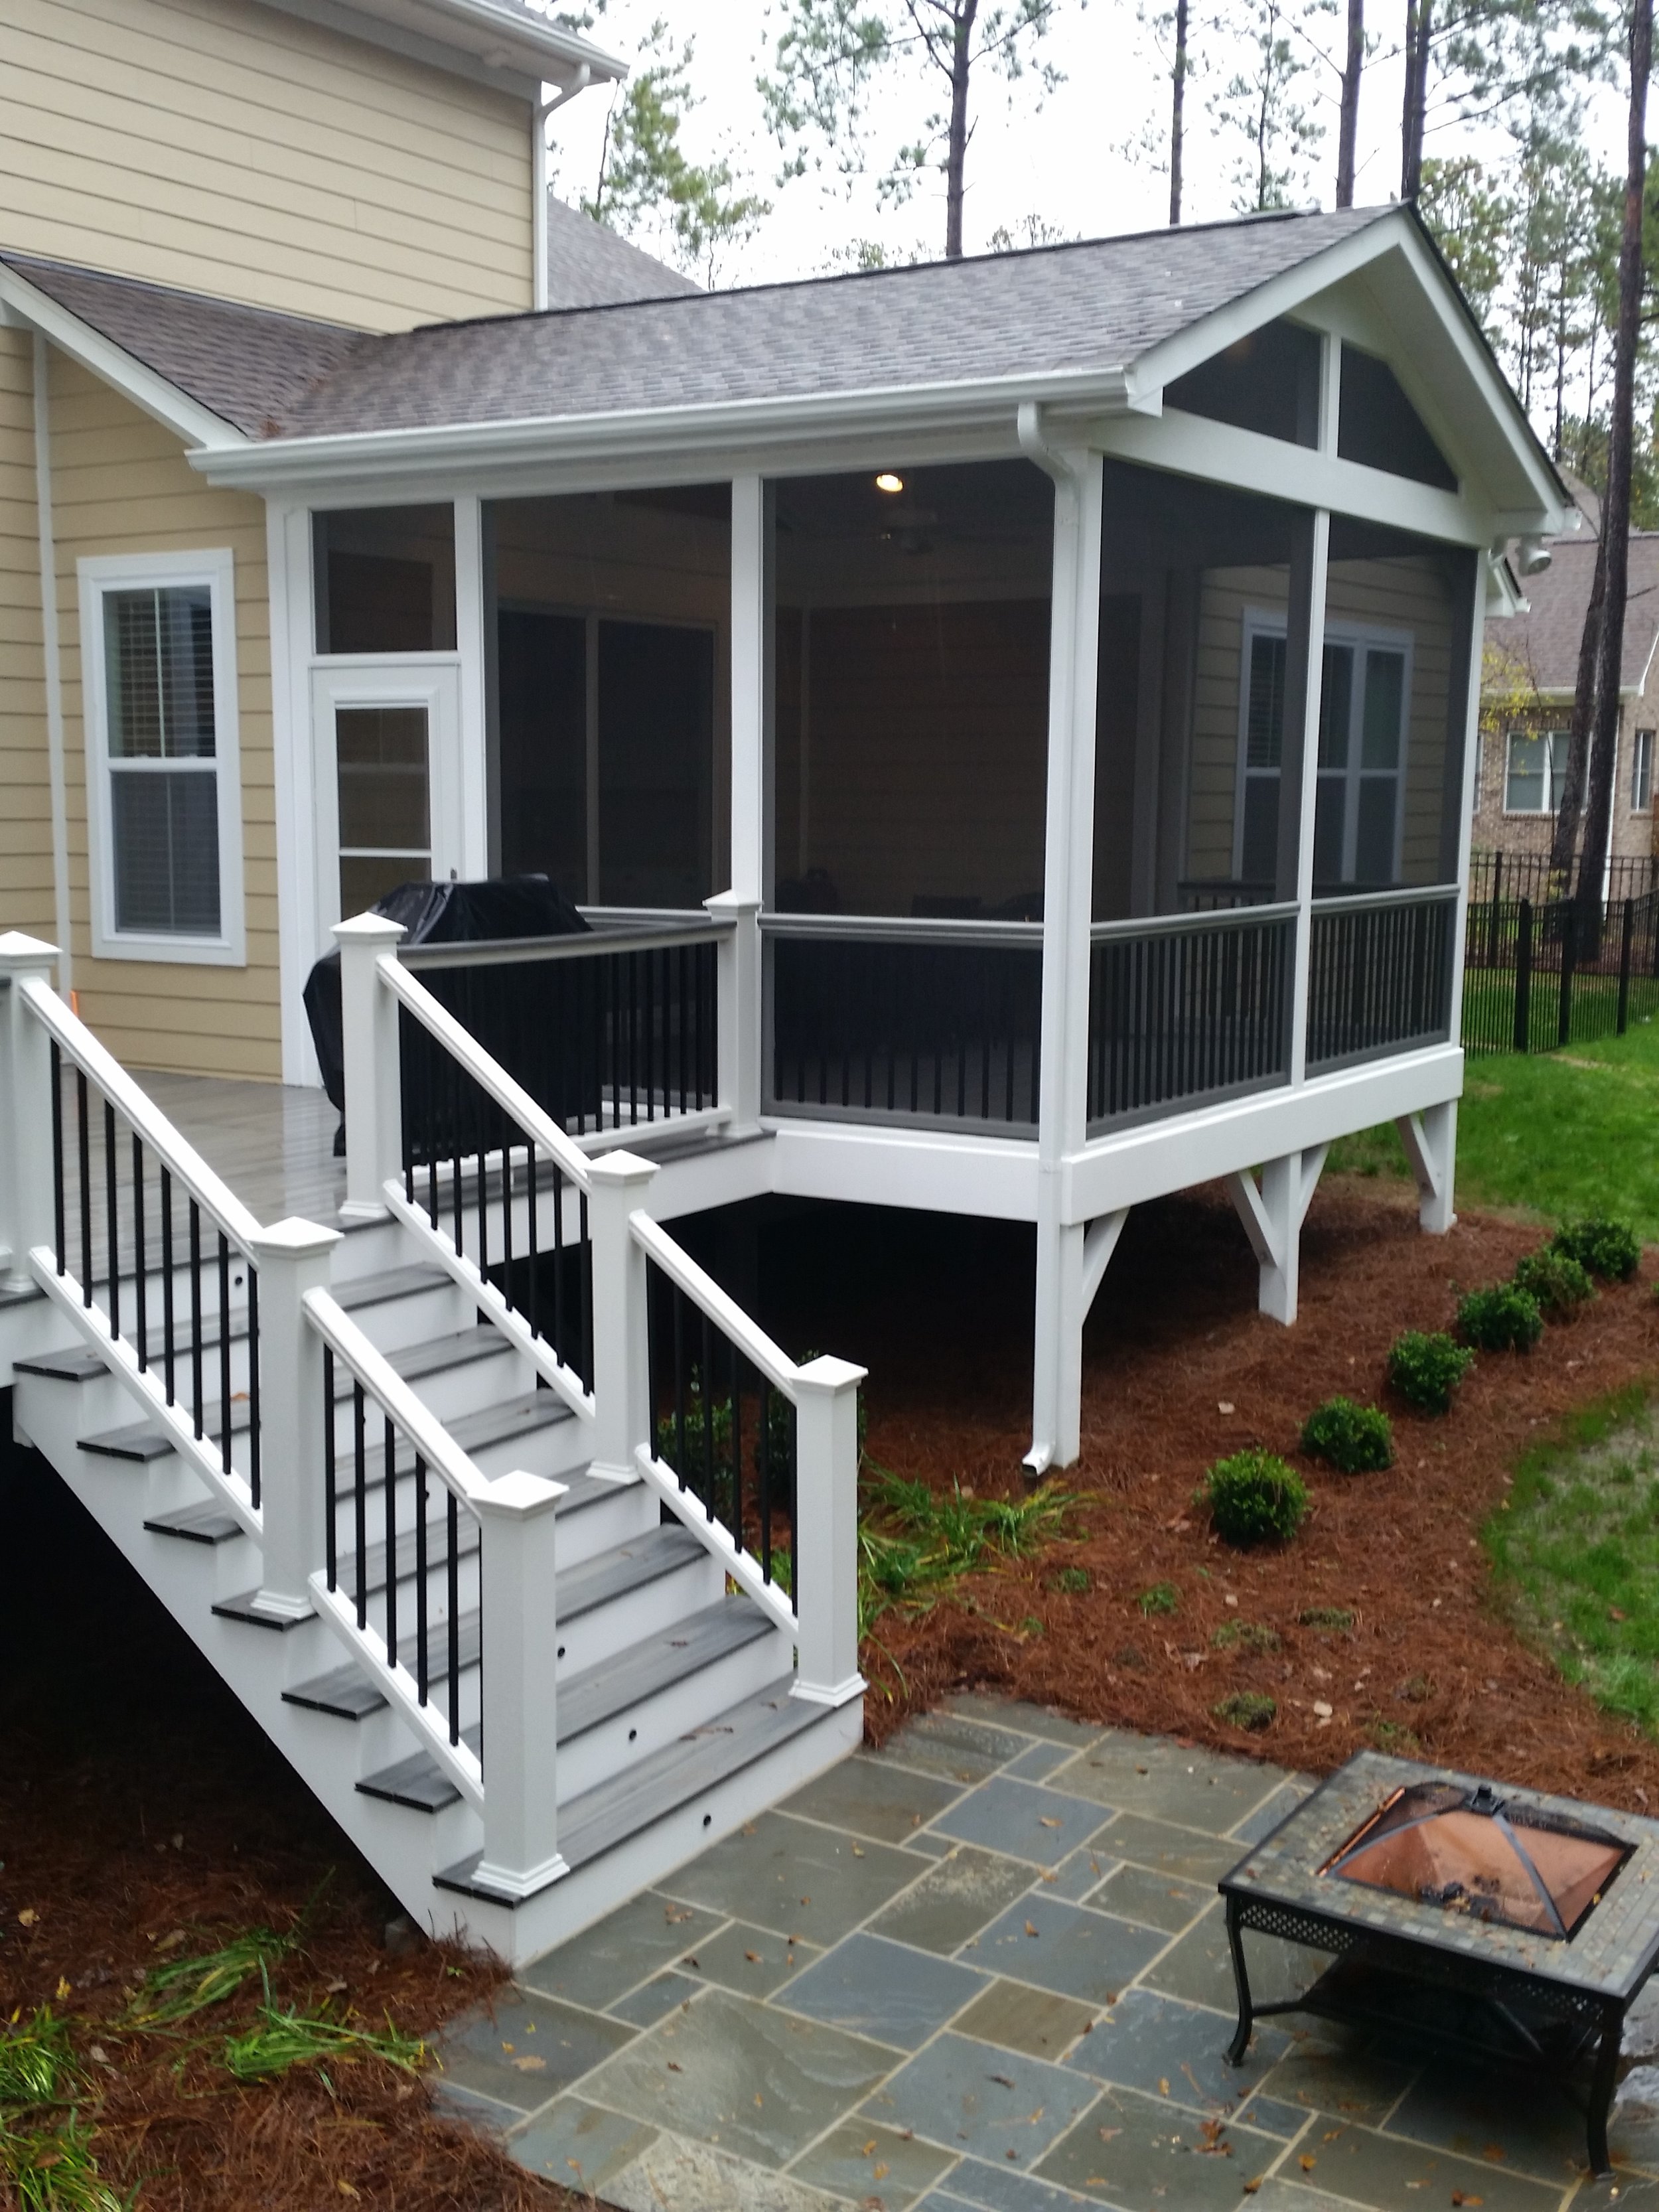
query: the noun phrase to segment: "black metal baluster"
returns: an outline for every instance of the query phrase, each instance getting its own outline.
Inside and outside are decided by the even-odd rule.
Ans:
[[[459,1540],[457,1502],[454,1492],[445,1486],[447,1545],[447,1571],[448,1611],[447,1657],[448,1733],[452,1747],[459,1742],[460,1732],[459,1687]],[[482,1668],[482,1636],[479,1663]]]
[[[262,1437],[260,1390],[260,1346],[258,1273],[251,1261],[247,1264],[247,1330],[250,1426],[249,1461],[251,1501],[256,1510],[260,1506],[262,1486]]]
[[[741,1413],[742,1376],[739,1355],[737,1346],[728,1340],[731,1375],[732,1490],[730,1508],[730,1526],[734,1541],[739,1550],[744,1549],[742,1421]]]
[[[218,1234],[219,1346],[222,1432],[222,1472],[228,1476],[231,1470],[232,1419],[229,1245],[222,1231]]]
[[[110,1335],[113,1340],[120,1338],[120,1276],[118,1247],[118,1188],[117,1175],[116,1118],[112,1104],[106,1098],[104,1104],[104,1172],[106,1186],[106,1219],[107,1243],[107,1279]]]
[[[486,1170],[486,1144],[489,1133],[486,1096],[475,1082],[470,1085],[472,1104],[472,1125],[477,1158],[477,1265],[480,1278],[487,1277],[489,1269],[488,1193]]]
[[[529,1318],[532,1334],[541,1337],[539,1278],[540,1273],[538,1170],[538,1150],[533,1139],[526,1141],[527,1231],[529,1275]]]
[[[354,1470],[353,1526],[356,1556],[356,1605],[357,1626],[361,1632],[366,1627],[368,1609],[366,1455],[366,1394],[362,1382],[353,1376],[353,1460]]]
[[[464,1194],[462,1179],[462,1126],[463,1074],[459,1063],[447,1056],[451,1099],[449,1126],[452,1156],[452,1203],[454,1248],[458,1254],[465,1251],[464,1217]]]
[[[396,1442],[394,1426],[389,1416],[384,1419],[383,1520],[386,1564],[386,1638],[387,1665],[395,1670],[398,1662],[398,1571],[395,1488],[396,1476]]]
[[[88,1084],[85,1073],[76,1068],[77,1151],[79,1174],[79,1217],[83,1306],[89,1308],[93,1303],[92,1242],[91,1207],[89,1202],[90,1172]]]
[[[563,1224],[566,1177],[556,1163],[553,1169],[554,1223],[553,1289],[553,1339],[556,1352],[562,1362],[571,1365],[565,1327],[565,1246]]]
[[[503,1294],[507,1311],[515,1310],[514,1287],[513,1190],[513,1125],[503,1113],[498,1115],[500,1124],[502,1182],[502,1251]]]
[[[166,1402],[170,1407],[175,1401],[175,1327],[172,1179],[169,1170],[163,1167],[159,1169],[159,1196],[162,1255],[163,1351]]]
[[[148,1301],[143,1153],[142,1139],[135,1130],[131,1136],[137,1355],[139,1372],[148,1370]]]
[[[191,1291],[191,1362],[193,1397],[193,1434],[198,1441],[204,1435],[203,1401],[204,1392],[203,1372],[204,1351],[200,1236],[200,1209],[193,1196],[188,1205],[188,1243]]]
[[[707,1313],[700,1313],[702,1345],[701,1394],[703,1439],[703,1468],[704,1483],[702,1499],[706,1510],[713,1516],[714,1492],[714,1378],[712,1350],[712,1327]]]
[[[587,1195],[584,1189],[579,1196],[579,1291],[580,1304],[581,1376],[585,1389],[592,1390],[593,1381],[592,1253],[589,1234]]]
[[[759,1376],[759,1426],[757,1443],[761,1554],[763,1577],[769,1583],[772,1575],[771,1516],[771,1473],[770,1444],[772,1389],[763,1371]]]
[[[62,1093],[62,1054],[57,1041],[50,1042],[51,1097],[53,1164],[54,1231],[57,1274],[61,1278],[66,1271],[64,1168]]]
[[[337,1586],[337,1480],[334,1357],[331,1348],[325,1345],[323,1355],[324,1389],[324,1462],[325,1476],[325,1584],[331,1594]]]
[[[674,1402],[675,1473],[682,1489],[690,1488],[685,1447],[686,1394],[684,1350],[684,1295],[677,1285],[670,1283],[675,1393]]]
[[[427,1470],[423,1457],[416,1453],[414,1462],[415,1491],[416,1677],[418,1704],[424,1708],[428,1701],[429,1683],[428,1652],[428,1504]]]

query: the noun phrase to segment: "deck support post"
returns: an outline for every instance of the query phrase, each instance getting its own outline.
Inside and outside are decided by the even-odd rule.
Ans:
[[[255,1605],[259,1612],[278,1620],[307,1619],[315,1611],[309,1579],[325,1559],[325,1491],[322,1450],[332,1428],[333,1411],[325,1399],[324,1342],[307,1320],[303,1303],[307,1291],[330,1287],[333,1249],[342,1240],[340,1231],[293,1217],[265,1229],[250,1243],[258,1280],[262,1578]]]
[[[798,1619],[798,1667],[792,1695],[814,1704],[839,1708],[863,1692],[866,1686],[858,1668],[858,1391],[867,1370],[831,1356],[821,1356],[800,1369],[798,1377],[795,1525],[792,1538],[793,1592]]]
[[[332,933],[339,947],[348,1194],[339,1211],[343,1218],[378,1220],[385,1218],[384,1183],[403,1173],[401,1074],[398,1000],[380,983],[377,965],[380,956],[393,952],[406,933],[403,926],[369,912],[336,924]]]
[[[730,1128],[733,1133],[751,1131],[757,1127],[762,1099],[763,1044],[762,1019],[762,950],[759,897],[729,890],[704,901],[706,909],[715,921],[733,925],[717,947],[717,1101],[731,1115]]]
[[[1298,1305],[1300,1236],[1304,1219],[1325,1162],[1328,1146],[1322,1143],[1308,1150],[1294,1152],[1267,1162],[1261,1169],[1260,1184],[1248,1170],[1228,1175],[1227,1186],[1260,1265],[1259,1310],[1287,1327],[1296,1321]]]
[[[18,932],[0,936],[0,1250],[3,1287],[23,1291],[35,1288],[27,1258],[33,1248],[52,1245],[55,1232],[51,1042],[45,1029],[25,1006],[21,985],[32,977],[50,987],[58,949]]]
[[[658,1170],[655,1164],[620,1151],[593,1158],[589,1166],[588,1216],[592,1252],[592,1322],[595,1414],[591,1464],[595,1473],[630,1480],[636,1479],[635,1449],[653,1442],[653,1409],[650,1403],[647,1257],[631,1233],[630,1216],[645,1204],[647,1192]]]
[[[569,1871],[557,1848],[556,1784],[556,1666],[559,1637],[554,1593],[556,1561],[556,1507],[568,1486],[528,1473],[514,1471],[500,1478],[471,1501],[480,1523],[480,1609],[486,1640],[482,1685],[482,1755],[484,1765],[483,1853],[471,1876],[475,1887],[516,1899],[527,1898]]]
[[[1396,1126],[1419,1191],[1419,1224],[1425,1233],[1447,1234],[1457,1221],[1453,1205],[1455,1176],[1457,1102],[1452,1099],[1398,1119]]]
[[[1085,1225],[1066,1218],[1066,1161],[1086,1143],[1097,699],[1103,477],[1100,453],[1050,445],[1042,407],[1028,402],[1019,409],[1018,428],[1022,451],[1054,484],[1044,864],[1032,1444],[1024,1463],[1032,1480],[1075,1462],[1079,1451],[1085,1259]]]

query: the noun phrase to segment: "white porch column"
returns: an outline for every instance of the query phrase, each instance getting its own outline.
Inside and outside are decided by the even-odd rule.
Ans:
[[[589,1165],[588,1220],[592,1248],[592,1325],[595,1413],[591,1465],[595,1472],[631,1480],[638,1474],[634,1455],[637,1445],[653,1442],[649,1392],[647,1258],[631,1234],[629,1217],[645,1203],[646,1194],[658,1171],[656,1164],[621,1151],[595,1158]]]
[[[759,926],[760,900],[731,890],[704,901],[711,917],[733,925],[717,949],[717,1044],[718,1103],[731,1112],[732,1131],[746,1131],[757,1127],[761,1106],[763,1062],[763,946]]]
[[[1046,808],[1032,1445],[1024,1464],[1035,1477],[1076,1461],[1080,1448],[1081,1336],[1085,1310],[1085,1225],[1061,1218],[1061,1162],[1085,1141],[1103,467],[1099,453],[1049,449],[1043,439],[1039,409],[1022,407],[1019,437],[1028,456],[1051,476],[1055,486]]]
[[[325,1443],[332,1432],[333,1413],[324,1399],[324,1345],[302,1310],[307,1292],[329,1287],[333,1249],[342,1240],[339,1231],[293,1217],[272,1225],[252,1241],[258,1285],[262,1553],[258,1608],[276,1620],[303,1620],[315,1610],[308,1580],[326,1559]]]
[[[515,1898],[526,1898],[568,1871],[556,1847],[556,1669],[558,1631],[555,1599],[556,1505],[567,1486],[527,1473],[515,1471],[498,1479],[473,1504],[480,1522],[480,1606],[485,1640],[483,1674],[483,1851],[473,1877],[479,1887]]]
[[[765,482],[757,473],[733,479],[731,562],[731,845],[730,889],[741,897],[763,902],[770,888],[769,755],[770,682],[769,499]]]
[[[54,946],[14,931],[0,935],[0,1261],[5,1271],[0,1283],[11,1291],[33,1288],[27,1255],[33,1247],[53,1244],[55,1231],[51,1046],[46,1030],[24,1007],[20,986],[31,977],[50,985],[58,953]]]
[[[866,1686],[858,1670],[858,1389],[867,1370],[833,1357],[821,1355],[801,1370],[798,1377],[796,1527],[792,1535],[793,1595],[799,1623],[799,1663],[792,1695],[812,1703],[837,1708],[861,1694]]]
[[[403,926],[369,912],[335,925],[333,934],[340,951],[343,1071],[347,1158],[347,1197],[340,1210],[343,1218],[376,1219],[385,1218],[384,1183],[402,1173],[401,1076],[398,1002],[381,984],[376,969],[380,956],[393,951],[406,933]]]

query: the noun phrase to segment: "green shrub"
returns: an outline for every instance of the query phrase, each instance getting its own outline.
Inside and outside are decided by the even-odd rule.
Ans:
[[[1302,1449],[1345,1474],[1383,1470],[1393,1464],[1394,1452],[1391,1425],[1386,1415],[1376,1407],[1362,1406],[1340,1395],[1323,1402],[1309,1416],[1301,1433]]]
[[[1515,1268],[1511,1280],[1516,1287],[1532,1297],[1546,1316],[1553,1320],[1568,1319],[1578,1307],[1596,1296],[1589,1273],[1577,1259],[1551,1244],[1523,1257]]]
[[[1473,1362],[1473,1353],[1459,1346],[1447,1334],[1407,1331],[1395,1339],[1388,1358],[1388,1379],[1397,1393],[1419,1412],[1442,1416],[1449,1411],[1453,1395]]]
[[[1297,1614],[1298,1624],[1305,1628],[1343,1633],[1352,1632],[1355,1623],[1355,1616],[1352,1609],[1333,1607],[1316,1607],[1304,1609]]]
[[[1309,1501],[1307,1489],[1296,1472],[1281,1457],[1252,1447],[1218,1461],[1209,1471],[1199,1498],[1208,1505],[1214,1528],[1225,1540],[1242,1546],[1267,1540],[1284,1541],[1294,1535],[1306,1513]]]
[[[1628,1223],[1605,1217],[1589,1217],[1563,1225],[1552,1240],[1551,1249],[1575,1261],[1590,1275],[1609,1281],[1626,1281],[1635,1276],[1640,1260],[1640,1244],[1634,1231]]]
[[[1168,1582],[1159,1582],[1141,1593],[1137,1603],[1144,1616],[1173,1615],[1179,1607],[1179,1594],[1175,1585]]]
[[[1212,1710],[1214,1717],[1228,1724],[1246,1731],[1260,1731],[1269,1726],[1276,1716],[1276,1702],[1270,1695],[1256,1691],[1239,1691],[1222,1698]]]
[[[1280,1650],[1281,1640],[1277,1632],[1264,1625],[1230,1619],[1217,1627],[1211,1638],[1212,1647],[1221,1650],[1233,1650],[1249,1656],[1265,1656]]]
[[[1486,1352],[1528,1351],[1540,1337],[1545,1324],[1537,1298],[1513,1284],[1501,1284],[1470,1291],[1458,1302],[1457,1325],[1466,1341]]]
[[[1049,1591],[1060,1594],[1085,1594],[1093,1588],[1092,1575],[1088,1568],[1079,1565],[1066,1565],[1055,1570],[1047,1579],[1045,1586]]]

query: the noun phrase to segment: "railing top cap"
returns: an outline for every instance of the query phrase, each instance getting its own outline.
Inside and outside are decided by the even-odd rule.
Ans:
[[[343,1240],[342,1231],[299,1217],[290,1217],[264,1228],[249,1240],[256,1253],[280,1253],[296,1256],[309,1253],[327,1251]]]
[[[0,933],[0,970],[26,970],[48,966],[60,957],[58,946],[15,930]]]
[[[586,1174],[590,1181],[599,1184],[625,1187],[648,1183],[659,1173],[659,1164],[621,1150],[587,1157]]]
[[[343,921],[333,926],[332,934],[337,942],[392,945],[398,943],[408,933],[404,926],[377,914],[368,912]]]

